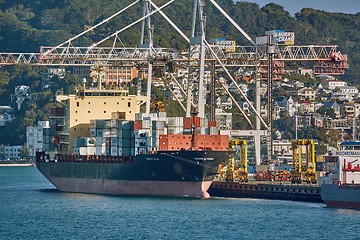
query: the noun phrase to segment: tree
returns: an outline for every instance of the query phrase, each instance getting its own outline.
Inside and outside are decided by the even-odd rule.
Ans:
[[[316,112],[327,117],[329,117],[333,119],[337,118],[336,117],[336,115],[334,109],[327,107],[323,106],[319,108]]]
[[[23,147],[20,151],[20,156],[23,160],[23,158],[27,159],[30,154],[30,150],[28,148],[26,142]]]

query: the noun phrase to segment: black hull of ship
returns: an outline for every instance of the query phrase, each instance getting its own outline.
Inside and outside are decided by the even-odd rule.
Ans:
[[[131,158],[106,158],[86,159],[82,157],[68,156],[51,161],[44,158],[45,155],[38,154],[37,159],[37,167],[42,174],[56,187],[61,191],[68,192],[101,194],[116,195],[151,196],[179,196],[202,197],[208,197],[207,191],[215,177],[218,171],[218,167],[220,163],[227,164],[229,160],[229,152],[225,151],[187,151],[162,151],[152,154],[141,154]]]

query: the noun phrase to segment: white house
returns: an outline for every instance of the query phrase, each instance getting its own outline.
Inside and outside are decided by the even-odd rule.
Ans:
[[[226,96],[218,96],[215,100],[215,104],[217,108],[224,109],[231,109],[232,107],[232,101],[230,97]]]
[[[283,109],[287,111],[290,116],[293,116],[296,111],[297,113],[297,102],[291,97],[293,96],[288,96],[290,97],[285,97],[283,98],[279,101],[277,101],[277,104],[282,107],[283,107]]]
[[[8,122],[12,121],[14,117],[13,116],[13,112],[14,110],[9,106],[0,106],[0,127],[3,126],[5,126],[7,122]]]
[[[347,85],[348,84],[344,81],[336,80],[327,80],[322,82],[322,86],[327,89],[331,89],[332,90],[337,88],[346,87]]]
[[[344,87],[339,87],[337,91],[332,94],[331,98],[333,99],[337,99],[343,101],[345,100],[350,101],[351,101],[355,98],[353,97],[357,97],[359,93],[359,90],[354,86],[346,86]]]

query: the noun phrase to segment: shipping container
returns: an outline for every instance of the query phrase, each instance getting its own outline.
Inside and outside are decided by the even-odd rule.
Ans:
[[[166,112],[159,112],[158,114],[159,118],[166,118]]]
[[[142,129],[150,129],[151,127],[151,120],[142,120]]]
[[[118,129],[116,128],[111,128],[110,131],[110,137],[118,137],[119,135]]]
[[[118,120],[116,119],[111,119],[110,122],[110,127],[113,128],[118,128]]]
[[[184,121],[183,123],[183,118],[181,117],[168,117],[167,120],[167,126],[170,127],[183,127]]]
[[[106,138],[100,137],[96,137],[95,140],[95,146],[105,146],[106,140]]]
[[[111,136],[110,141],[111,146],[118,146],[118,138],[116,137],[112,137]]]
[[[131,139],[129,138],[122,138],[121,140],[121,144],[119,144],[120,147],[125,148],[130,148],[131,146]],[[119,141],[120,143],[120,140]]]
[[[139,130],[134,130],[134,135],[135,139],[137,139],[146,138],[150,136],[150,129],[143,129]]]
[[[167,130],[168,134],[182,134],[183,130],[183,128],[181,127],[168,127]]]
[[[104,128],[102,132],[103,132],[102,135],[104,137],[110,137],[110,129],[108,128]]]
[[[164,129],[165,127],[165,121],[152,121],[152,129]]]
[[[206,118],[201,118],[200,121],[200,127],[204,127],[207,128],[208,126],[208,119]]]
[[[126,121],[122,120],[124,121],[119,121],[119,128],[123,129],[124,130],[129,130],[131,129],[132,121]]]
[[[110,153],[111,151],[111,156],[118,156],[118,148],[114,147],[111,147]]]
[[[216,127],[210,127],[209,130],[209,134],[211,135],[215,135],[219,134],[219,129]]]
[[[122,151],[122,156],[126,156],[124,157],[129,156],[130,156],[131,153],[130,148],[131,147],[125,148],[124,147],[120,150]]]
[[[96,129],[91,129],[90,127],[89,133],[90,137],[96,137]]]
[[[138,120],[134,121],[134,128],[132,129],[137,130],[142,129],[142,122],[145,120]]]
[[[130,129],[123,129],[122,132],[122,138],[129,138],[129,140],[132,136],[133,138],[133,135]]]
[[[105,155],[106,147],[104,146],[96,146],[95,149],[95,155]]]
[[[112,147],[108,146],[106,148],[106,156],[111,156],[111,148]]]

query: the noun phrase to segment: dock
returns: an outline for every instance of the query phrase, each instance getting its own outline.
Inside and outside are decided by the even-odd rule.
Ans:
[[[271,199],[284,200],[298,201],[309,202],[317,202],[321,203],[323,202],[320,196],[320,187],[313,185],[306,185],[286,183],[262,182],[251,182],[247,183],[235,182],[230,182],[214,181],[208,191],[209,195],[215,197],[247,198]]]

